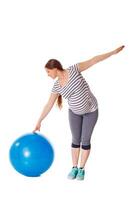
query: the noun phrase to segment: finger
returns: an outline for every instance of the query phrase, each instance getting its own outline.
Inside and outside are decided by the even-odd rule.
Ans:
[[[37,130],[33,130],[32,133],[35,133],[36,131]]]
[[[122,50],[125,46],[123,45],[118,49]]]

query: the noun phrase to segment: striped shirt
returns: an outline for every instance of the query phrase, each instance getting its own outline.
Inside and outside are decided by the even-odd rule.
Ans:
[[[88,84],[78,69],[78,64],[74,64],[76,65],[71,66],[68,68],[67,69],[69,73],[69,78],[67,84],[64,86],[60,86],[60,84],[58,80],[56,80],[52,89],[52,93],[57,93],[61,95],[66,99],[68,100],[69,109],[70,109],[76,114],[81,115],[87,113],[92,112],[96,110],[98,106],[97,101],[95,97],[91,91],[89,86]]]

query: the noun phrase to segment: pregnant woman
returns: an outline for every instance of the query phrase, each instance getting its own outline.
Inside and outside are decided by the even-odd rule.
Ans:
[[[86,61],[75,64],[65,69],[64,69],[59,61],[55,59],[51,59],[45,64],[45,69],[48,75],[53,79],[58,79],[54,83],[50,96],[47,103],[44,107],[42,112],[37,122],[33,132],[40,131],[41,125],[42,120],[45,118],[52,108],[56,100],[59,108],[62,108],[62,97],[68,100],[69,110],[69,120],[72,136],[71,150],[72,158],[72,168],[69,174],[68,173],[68,178],[71,179],[84,180],[85,172],[85,166],[90,153],[91,147],[91,137],[96,123],[98,118],[98,104],[96,98],[91,91],[88,84],[82,75],[82,72],[89,69],[89,68],[97,63],[106,59],[113,55],[119,53],[124,47],[124,45],[112,51],[101,55],[99,55],[94,57]]]

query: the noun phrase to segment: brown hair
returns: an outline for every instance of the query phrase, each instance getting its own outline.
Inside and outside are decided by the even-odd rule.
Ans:
[[[54,59],[51,59],[46,63],[45,68],[49,69],[53,69],[56,68],[61,71],[63,71],[64,70],[61,64],[58,60]],[[59,95],[57,100],[57,104],[60,109],[62,108],[62,97],[63,96]]]

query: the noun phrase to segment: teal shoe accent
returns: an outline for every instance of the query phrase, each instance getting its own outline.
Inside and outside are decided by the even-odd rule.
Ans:
[[[77,175],[78,171],[78,169],[79,168],[76,167],[72,168],[72,169],[68,175],[68,179],[75,179]]]
[[[79,167],[78,172],[76,178],[78,180],[84,180],[85,172],[85,170],[80,168]]]

